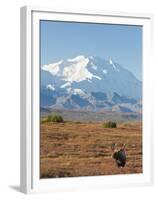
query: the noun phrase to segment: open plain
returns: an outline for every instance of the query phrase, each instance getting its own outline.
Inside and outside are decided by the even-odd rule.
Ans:
[[[83,176],[106,175],[121,174],[125,174],[142,173],[142,126],[141,122],[129,122],[117,124],[117,128],[104,128],[102,122],[67,122],[61,123],[57,123],[49,122],[41,123],[40,132],[40,177],[43,178],[71,177]],[[126,149],[127,161],[125,168],[117,168],[115,161],[112,157],[113,151],[112,153],[111,146],[113,143],[117,143],[118,149],[121,148],[122,144],[126,144],[125,151]]]

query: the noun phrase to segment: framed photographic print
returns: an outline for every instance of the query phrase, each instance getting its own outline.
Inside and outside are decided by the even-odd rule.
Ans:
[[[134,14],[97,11],[77,11],[59,10],[47,8],[23,7],[21,11],[21,191],[26,193],[39,192],[102,188],[132,185],[146,185],[152,183],[152,150],[151,95],[151,79],[150,73],[151,67],[151,15],[145,14]]]

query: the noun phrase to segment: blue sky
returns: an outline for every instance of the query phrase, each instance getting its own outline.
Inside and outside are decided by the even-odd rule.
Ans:
[[[40,21],[40,32],[41,36],[40,40],[41,44],[41,65],[48,64],[61,60],[61,59],[72,58],[79,55],[92,55],[101,57],[106,59],[112,58],[113,60],[129,70],[140,80],[142,80],[142,27],[140,26],[119,25],[105,24],[81,23],[68,22],[42,21]]]

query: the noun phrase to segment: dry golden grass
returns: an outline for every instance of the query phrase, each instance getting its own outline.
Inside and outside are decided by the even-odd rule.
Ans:
[[[83,176],[104,175],[121,174],[142,173],[142,127],[141,122],[133,122],[118,124],[118,128],[103,128],[102,123],[89,122],[85,123],[81,122],[77,122],[55,123],[47,122],[41,124],[40,145],[40,178],[65,177]],[[126,146],[127,162],[125,168],[118,168],[115,163],[115,161],[112,157],[111,144],[116,142],[120,148],[125,142]]]

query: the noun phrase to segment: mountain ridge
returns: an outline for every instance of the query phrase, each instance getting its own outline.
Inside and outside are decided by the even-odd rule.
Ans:
[[[74,58],[63,60],[47,65],[43,65],[41,68],[41,106],[50,106],[56,108],[81,109],[94,110],[107,109],[113,110],[115,105],[120,106],[114,109],[122,110],[130,112],[141,111],[141,105],[137,110],[136,108],[138,103],[142,98],[141,89],[142,91],[142,84],[132,73],[115,62],[111,58],[108,60],[94,56],[85,56],[81,55]],[[46,102],[47,100],[48,97],[48,102]],[[112,97],[110,100],[110,96]]]

